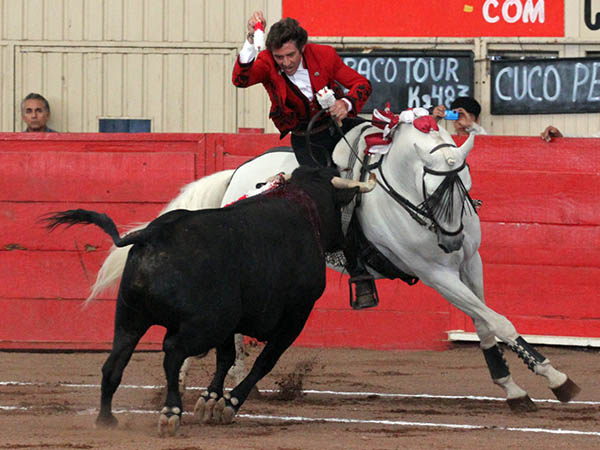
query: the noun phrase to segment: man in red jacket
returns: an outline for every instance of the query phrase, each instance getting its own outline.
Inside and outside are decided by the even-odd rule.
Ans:
[[[301,165],[318,166],[331,165],[331,153],[342,136],[329,118],[323,116],[307,131],[308,122],[322,109],[316,98],[316,93],[326,86],[334,92],[336,99],[334,104],[328,108],[328,114],[338,122],[343,134],[364,120],[357,117],[372,91],[369,80],[344,64],[334,48],[330,46],[308,43],[308,34],[294,18],[283,19],[271,26],[265,42],[266,49],[259,53],[254,46],[254,31],[257,24],[263,29],[266,22],[261,11],[256,11],[248,21],[248,36],[234,66],[232,79],[235,86],[243,88],[262,83],[271,99],[270,117],[283,137],[291,132],[291,142],[296,158]],[[355,248],[348,248],[346,252],[347,268],[356,284],[356,299],[353,305],[357,309],[377,305],[374,281],[357,257]],[[312,157],[306,147],[306,133],[310,136]],[[341,86],[347,89],[346,94]]]
[[[271,100],[270,117],[280,132],[282,137],[291,132],[291,142],[297,159],[300,164],[315,166],[316,164],[307,152],[305,146],[307,126],[311,118],[321,110],[315,94],[324,87],[333,90],[336,96],[335,104],[328,109],[330,115],[340,123],[343,133],[362,121],[357,117],[372,91],[369,80],[344,64],[334,48],[330,46],[307,43],[308,33],[292,18],[283,19],[272,26],[266,38],[266,49],[258,54],[253,44],[253,37],[255,25],[260,22],[264,25],[265,21],[261,12],[255,12],[248,21],[248,37],[237,59],[233,72],[233,82],[235,86],[244,88],[262,82]],[[312,126],[310,138],[312,151],[315,157],[322,166],[327,164],[326,152],[330,155],[341,136],[326,116]],[[345,95],[340,84],[348,90]]]

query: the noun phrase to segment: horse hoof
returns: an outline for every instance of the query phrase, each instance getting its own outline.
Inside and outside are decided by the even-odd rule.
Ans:
[[[538,410],[537,406],[535,404],[528,395],[524,395],[526,396],[520,397],[507,399],[507,403],[512,412],[519,413],[530,412],[534,412]]]
[[[581,391],[581,388],[576,384],[568,377],[567,380],[561,385],[555,388],[551,389],[557,399],[561,402],[568,402],[575,398]]]

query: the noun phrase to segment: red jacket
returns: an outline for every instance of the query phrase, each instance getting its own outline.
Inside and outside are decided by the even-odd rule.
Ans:
[[[312,116],[321,110],[316,101],[316,92],[326,86],[333,90],[337,98],[347,98],[352,104],[352,109],[349,115],[354,116],[360,112],[372,91],[370,83],[366,78],[344,64],[334,48],[326,45],[306,44],[303,53],[303,66],[308,70],[313,91],[313,101],[311,102],[289,81],[285,75],[277,66],[270,51],[262,51],[251,63],[241,64],[238,58],[234,67],[232,79],[235,86],[245,88],[259,83],[263,84],[271,100],[270,117],[283,136],[291,131],[304,128]],[[336,81],[349,90],[345,95]]]

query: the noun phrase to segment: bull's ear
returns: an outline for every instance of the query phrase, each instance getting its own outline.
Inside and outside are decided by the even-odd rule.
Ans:
[[[334,194],[334,201],[337,206],[344,206],[351,202],[352,200],[359,191],[359,187],[353,187],[355,188],[343,189],[335,189]]]

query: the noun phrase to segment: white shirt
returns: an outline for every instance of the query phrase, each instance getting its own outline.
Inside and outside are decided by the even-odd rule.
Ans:
[[[467,129],[467,132],[472,133],[476,135],[486,135],[488,134],[486,130],[480,125],[477,122],[473,122],[472,126]]]
[[[284,73],[293,84],[296,85],[309,101],[312,101],[313,97],[313,91],[308,70],[303,65],[302,59],[297,70],[293,75],[288,75]],[[247,40],[246,40],[239,54],[239,60],[241,64],[246,64],[252,61],[256,58],[257,54],[256,47]],[[352,111],[352,103],[347,99],[342,99],[348,107],[348,112]]]
[[[308,70],[303,66],[303,61],[301,60],[299,65],[296,71],[293,75],[286,75],[294,85],[296,85],[309,101],[312,101],[313,97],[313,91]]]

